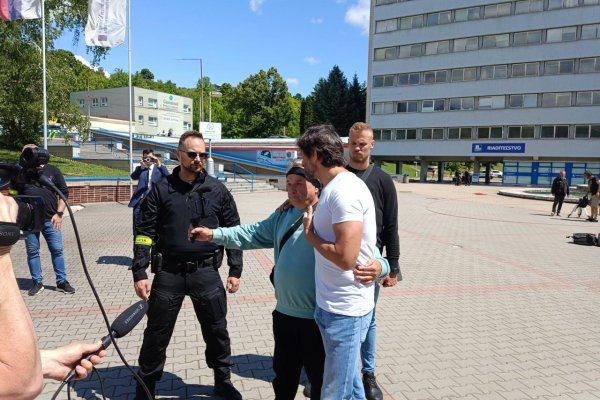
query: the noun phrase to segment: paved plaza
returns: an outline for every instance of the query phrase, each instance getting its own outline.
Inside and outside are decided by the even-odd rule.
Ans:
[[[589,400],[600,399],[600,248],[573,245],[566,237],[574,232],[600,232],[600,224],[549,216],[552,203],[497,196],[498,186],[459,186],[411,183],[398,185],[402,282],[394,288],[382,289],[378,307],[377,377],[388,400],[462,399],[495,400],[534,399]],[[228,317],[234,364],[232,379],[246,399],[273,399],[271,357],[273,348],[271,313],[274,307],[273,289],[267,277],[274,257],[269,249],[244,252],[244,270],[239,292],[228,296]],[[26,296],[30,283],[23,242],[14,246],[13,259],[19,284],[34,321],[41,347],[59,346],[72,341],[95,341],[106,334],[103,320],[83,272],[70,219],[66,217],[63,227],[69,279],[78,292],[71,296],[54,291],[54,278],[47,249],[42,252],[46,290],[36,297]],[[132,253],[131,210],[121,203],[87,204],[75,214],[89,271],[111,320],[136,300],[129,268]],[[212,394],[213,377],[204,360],[204,345],[191,303],[186,299],[170,345],[165,372],[158,388],[160,399],[219,399]],[[134,382],[112,346],[100,368],[107,399],[133,399]],[[243,223],[250,223],[267,216],[287,197],[284,192],[235,194]],[[136,367],[145,320],[118,343],[128,363]],[[73,396],[88,399],[101,398],[99,381],[94,376],[75,385]],[[40,399],[50,399],[58,384],[47,382]],[[565,204],[563,212],[566,216],[574,205]],[[58,398],[67,399],[65,390]]]

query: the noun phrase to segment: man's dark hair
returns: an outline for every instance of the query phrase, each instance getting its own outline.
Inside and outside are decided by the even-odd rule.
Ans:
[[[145,156],[151,153],[153,153],[153,150],[151,149],[144,149],[142,153],[142,156]]]
[[[202,133],[192,130],[191,131],[187,131],[181,135],[179,140],[178,147],[179,149],[183,143],[190,137],[195,137],[203,140],[204,139]]]
[[[332,125],[327,124],[310,126],[297,140],[297,145],[304,154],[309,157],[316,153],[318,158],[323,166],[328,168],[345,165],[343,144],[339,136]]]

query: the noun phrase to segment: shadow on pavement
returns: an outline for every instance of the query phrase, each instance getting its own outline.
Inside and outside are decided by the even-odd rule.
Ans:
[[[109,264],[116,265],[131,266],[132,262],[132,258],[128,256],[100,256],[96,261],[97,264]]]
[[[272,357],[268,356],[251,354],[244,354],[240,355],[235,355],[230,358],[233,365],[232,370],[232,375],[237,375],[244,378],[248,378],[257,379],[268,382],[272,382],[274,378],[274,374],[272,366]]]

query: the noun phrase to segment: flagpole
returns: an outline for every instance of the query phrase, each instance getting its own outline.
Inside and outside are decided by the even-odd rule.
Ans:
[[[133,92],[132,85],[131,62],[131,0],[127,0],[128,10],[128,71],[129,113],[129,153],[130,173],[132,172],[133,164],[133,139],[132,130],[133,106],[132,102]],[[133,194],[133,181],[130,177],[130,198]]]
[[[47,86],[46,77],[47,73],[46,68],[46,40],[45,9],[45,1],[43,0],[41,2],[42,26],[42,46],[43,80],[43,126],[44,148],[48,150],[47,114]]]

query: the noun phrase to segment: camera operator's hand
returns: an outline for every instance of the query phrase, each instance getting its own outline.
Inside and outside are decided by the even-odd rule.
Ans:
[[[76,371],[75,380],[85,379],[91,371],[93,366],[99,364],[106,354],[106,350],[102,350],[102,343],[99,341],[95,343],[74,343],[51,350],[40,350],[41,358],[43,377],[60,381],[64,379],[74,367]],[[98,352],[97,355],[92,356],[90,360],[84,359],[89,355]]]

